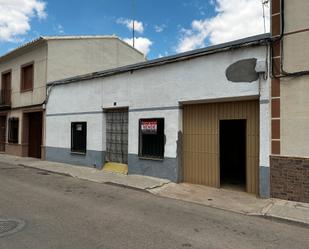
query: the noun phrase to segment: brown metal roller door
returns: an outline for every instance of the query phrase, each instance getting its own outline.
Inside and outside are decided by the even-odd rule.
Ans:
[[[246,120],[246,190],[250,193],[258,193],[259,165],[259,102],[255,100],[253,101],[244,101],[217,103],[190,105],[184,106],[183,119],[183,172],[184,182],[206,185],[214,187],[220,187],[219,137],[220,131],[219,132],[220,120],[236,120],[234,119]]]

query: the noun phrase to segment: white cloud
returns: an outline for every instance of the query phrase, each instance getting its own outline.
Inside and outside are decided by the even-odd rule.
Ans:
[[[60,24],[58,24],[54,29],[58,34],[63,35],[65,34],[64,27]]]
[[[19,40],[19,35],[24,35],[31,30],[30,22],[31,18],[35,18],[36,17],[40,19],[44,19],[47,15],[45,11],[46,3],[40,0],[0,0],[0,41],[11,41],[11,42]]]
[[[133,30],[133,20],[129,19],[118,18],[116,22],[119,24],[125,25],[129,30]],[[143,33],[144,31],[144,26],[142,22],[140,21],[135,20],[134,23],[134,27],[135,31],[140,32],[138,33]]]
[[[154,26],[155,32],[160,33],[164,31],[164,30],[167,26],[164,24],[160,25],[156,25]]]
[[[263,14],[261,1],[257,0],[215,0],[215,6],[217,14],[214,18],[199,20],[192,21],[190,29],[181,29],[181,37],[176,50],[178,52],[182,52],[198,48],[205,46],[206,39],[209,39],[211,44],[217,44],[254,35],[264,33]],[[269,9],[266,8],[266,22],[267,32],[269,29]]]
[[[169,55],[167,51],[165,51],[164,54],[158,53],[160,54],[156,57],[159,58],[165,57]]]
[[[153,42],[147,38],[143,37],[137,37],[139,38],[135,38],[135,48],[142,52],[146,57],[148,53],[149,53],[151,45],[153,44]],[[133,46],[133,38],[125,38],[124,41],[130,45]]]

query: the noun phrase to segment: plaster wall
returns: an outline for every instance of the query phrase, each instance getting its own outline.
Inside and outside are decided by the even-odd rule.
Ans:
[[[309,143],[309,100],[308,96],[309,88],[309,76],[302,77],[289,79],[281,79],[281,148],[281,155],[305,157],[309,157],[309,149],[308,151]]]
[[[129,107],[129,157],[131,162],[138,162],[138,122],[140,118],[165,118],[165,133],[166,137],[165,156],[169,161],[169,172],[177,173],[177,152],[178,132],[182,130],[182,114],[181,107],[183,103],[211,102],[252,99],[260,98],[261,104],[260,113],[261,131],[261,149],[260,162],[263,167],[269,168],[269,82],[262,77],[258,80],[250,83],[246,82],[234,83],[227,80],[225,74],[226,67],[239,60],[253,58],[264,61],[266,57],[266,47],[261,46],[234,50],[215,54],[180,62],[116,75],[109,77],[95,79],[57,86],[52,90],[47,107],[47,120],[46,145],[52,147],[70,149],[70,121],[87,121],[93,125],[93,129],[88,129],[87,143],[89,139],[89,150],[105,151],[105,122],[104,117],[101,113],[103,109],[110,108]],[[169,178],[177,181],[175,174]],[[144,172],[136,169],[133,172]],[[149,166],[149,161],[143,163]]]
[[[0,73],[10,70],[12,71],[12,78],[11,83],[12,93],[11,97],[12,107],[13,108],[32,105],[42,104],[45,99],[45,87],[46,83],[47,49],[47,44],[42,44],[35,48],[36,49],[31,49],[18,56],[12,58],[8,60],[4,61],[0,63]],[[21,84],[21,66],[30,62],[34,62],[34,80],[33,91],[20,92]]]
[[[117,38],[109,37],[111,38],[67,39],[62,39],[48,40],[48,67],[47,82],[49,82],[65,78],[103,70],[140,62],[145,60],[144,55],[134,49]]]
[[[308,44],[309,36],[309,14],[308,16],[309,8],[309,1],[302,0],[300,1],[291,1],[285,0],[284,17],[284,28],[286,36],[284,36],[283,41],[283,46],[284,50],[283,59],[284,70],[288,72],[293,72],[307,70],[309,67],[309,63],[308,59],[309,53],[309,42]]]
[[[285,32],[287,33],[301,30],[306,29],[308,28],[309,18],[308,14],[309,10],[309,2],[305,0],[292,1],[288,0],[284,0],[285,8],[284,6],[285,22]]]
[[[97,113],[97,114],[72,115],[61,116],[61,118],[52,116],[48,116],[47,119],[46,129],[47,131],[47,142],[46,146],[50,147],[63,148],[71,148],[71,122],[87,122],[87,150],[93,150],[102,151],[102,121],[103,119],[102,114]]]
[[[309,76],[302,76],[300,77],[295,77],[281,78],[280,89],[281,96],[280,100],[281,104],[280,111],[281,123],[280,127],[281,139],[281,155],[290,156],[309,157],[309,153],[308,149],[309,143],[309,101],[308,97],[309,85]],[[309,67],[309,41],[309,14],[309,1],[291,1],[285,0],[285,32],[289,35],[284,36],[283,43],[284,52],[282,56],[283,70],[289,73],[292,73],[302,71],[308,71]]]

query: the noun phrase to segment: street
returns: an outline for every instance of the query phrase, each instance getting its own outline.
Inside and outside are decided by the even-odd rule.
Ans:
[[[259,248],[302,249],[309,248],[309,229],[297,225],[278,222],[256,217],[251,217],[194,204],[155,196],[145,192],[108,184],[100,184],[30,168],[0,164],[0,220],[11,219],[21,220],[25,222],[25,226],[16,233],[0,237],[0,249],[71,249],[135,248],[234,248]]]

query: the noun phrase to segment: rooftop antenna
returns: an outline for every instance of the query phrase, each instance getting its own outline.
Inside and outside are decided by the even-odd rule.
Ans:
[[[135,0],[132,0],[132,27],[133,25],[132,30],[133,42],[133,46],[135,49],[135,7],[136,3],[135,5]]]
[[[264,33],[266,33],[266,22],[265,11],[265,7],[269,2],[269,0],[262,0],[262,4],[263,14],[264,30]]]

